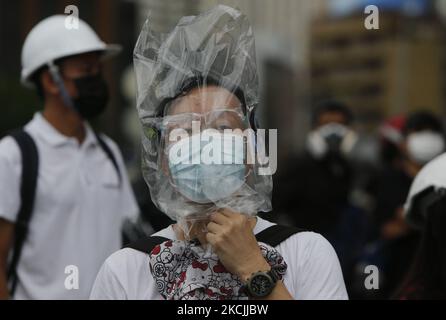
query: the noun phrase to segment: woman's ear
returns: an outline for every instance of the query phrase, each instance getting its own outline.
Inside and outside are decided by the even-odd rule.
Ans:
[[[49,71],[45,69],[40,76],[41,86],[42,84],[42,89],[44,94],[57,95],[59,94],[59,89],[53,79]]]

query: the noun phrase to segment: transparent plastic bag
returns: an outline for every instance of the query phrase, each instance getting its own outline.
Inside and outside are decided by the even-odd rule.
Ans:
[[[258,103],[259,90],[255,54],[255,45],[252,29],[246,17],[237,10],[221,5],[200,15],[182,18],[174,29],[168,35],[152,31],[150,18],[145,22],[134,51],[134,64],[137,81],[137,108],[143,128],[143,175],[149,187],[152,199],[156,206],[172,219],[178,221],[186,234],[194,221],[206,219],[208,215],[221,208],[225,208],[249,215],[255,215],[258,211],[271,211],[272,179],[270,175],[258,175],[258,163],[249,163],[249,159],[255,158],[255,149],[265,141],[255,135],[254,113]],[[243,159],[242,167],[237,163],[186,163],[179,166],[171,159],[171,150],[175,148],[189,151],[186,156],[203,155],[203,151],[210,146],[220,146],[231,140],[235,142],[232,147],[222,147],[222,158],[233,156],[238,159]],[[228,135],[217,136],[226,130],[235,130]],[[169,139],[177,131],[185,135],[177,135],[177,139]],[[237,142],[242,141],[243,147],[238,146]]]

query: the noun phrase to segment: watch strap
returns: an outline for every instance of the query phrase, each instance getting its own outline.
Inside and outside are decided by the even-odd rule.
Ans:
[[[270,267],[272,268],[268,271],[267,272],[272,279],[273,279],[274,283],[276,283],[281,279],[280,276],[277,271],[274,267]]]

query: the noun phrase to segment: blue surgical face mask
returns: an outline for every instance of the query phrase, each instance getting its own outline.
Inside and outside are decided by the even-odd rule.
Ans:
[[[220,134],[209,139],[210,136],[203,133],[200,140],[200,135],[184,138],[172,145],[169,149],[169,167],[172,181],[178,192],[191,201],[202,204],[215,202],[229,197],[242,187],[245,182],[246,167],[244,163],[244,151],[243,136],[239,136],[231,134]]]

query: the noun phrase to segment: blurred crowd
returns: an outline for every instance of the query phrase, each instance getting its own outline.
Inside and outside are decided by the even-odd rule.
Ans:
[[[413,226],[405,220],[405,206],[413,180],[424,166],[445,151],[444,119],[422,109],[412,113],[395,116],[385,120],[376,132],[379,142],[379,163],[373,165],[354,157],[355,144],[361,143],[354,132],[354,117],[352,111],[342,103],[333,100],[322,102],[315,107],[312,124],[312,130],[308,133],[306,150],[292,162],[284,177],[276,177],[277,183],[274,190],[274,208],[282,221],[323,234],[333,245],[340,259],[350,296],[354,299],[379,299],[398,298],[405,294],[402,287],[419,249],[421,236],[420,226]],[[364,270],[367,265],[377,266],[380,271],[379,290],[365,290],[364,280],[367,275]],[[432,254],[439,255],[444,248],[444,244],[438,242]]]

